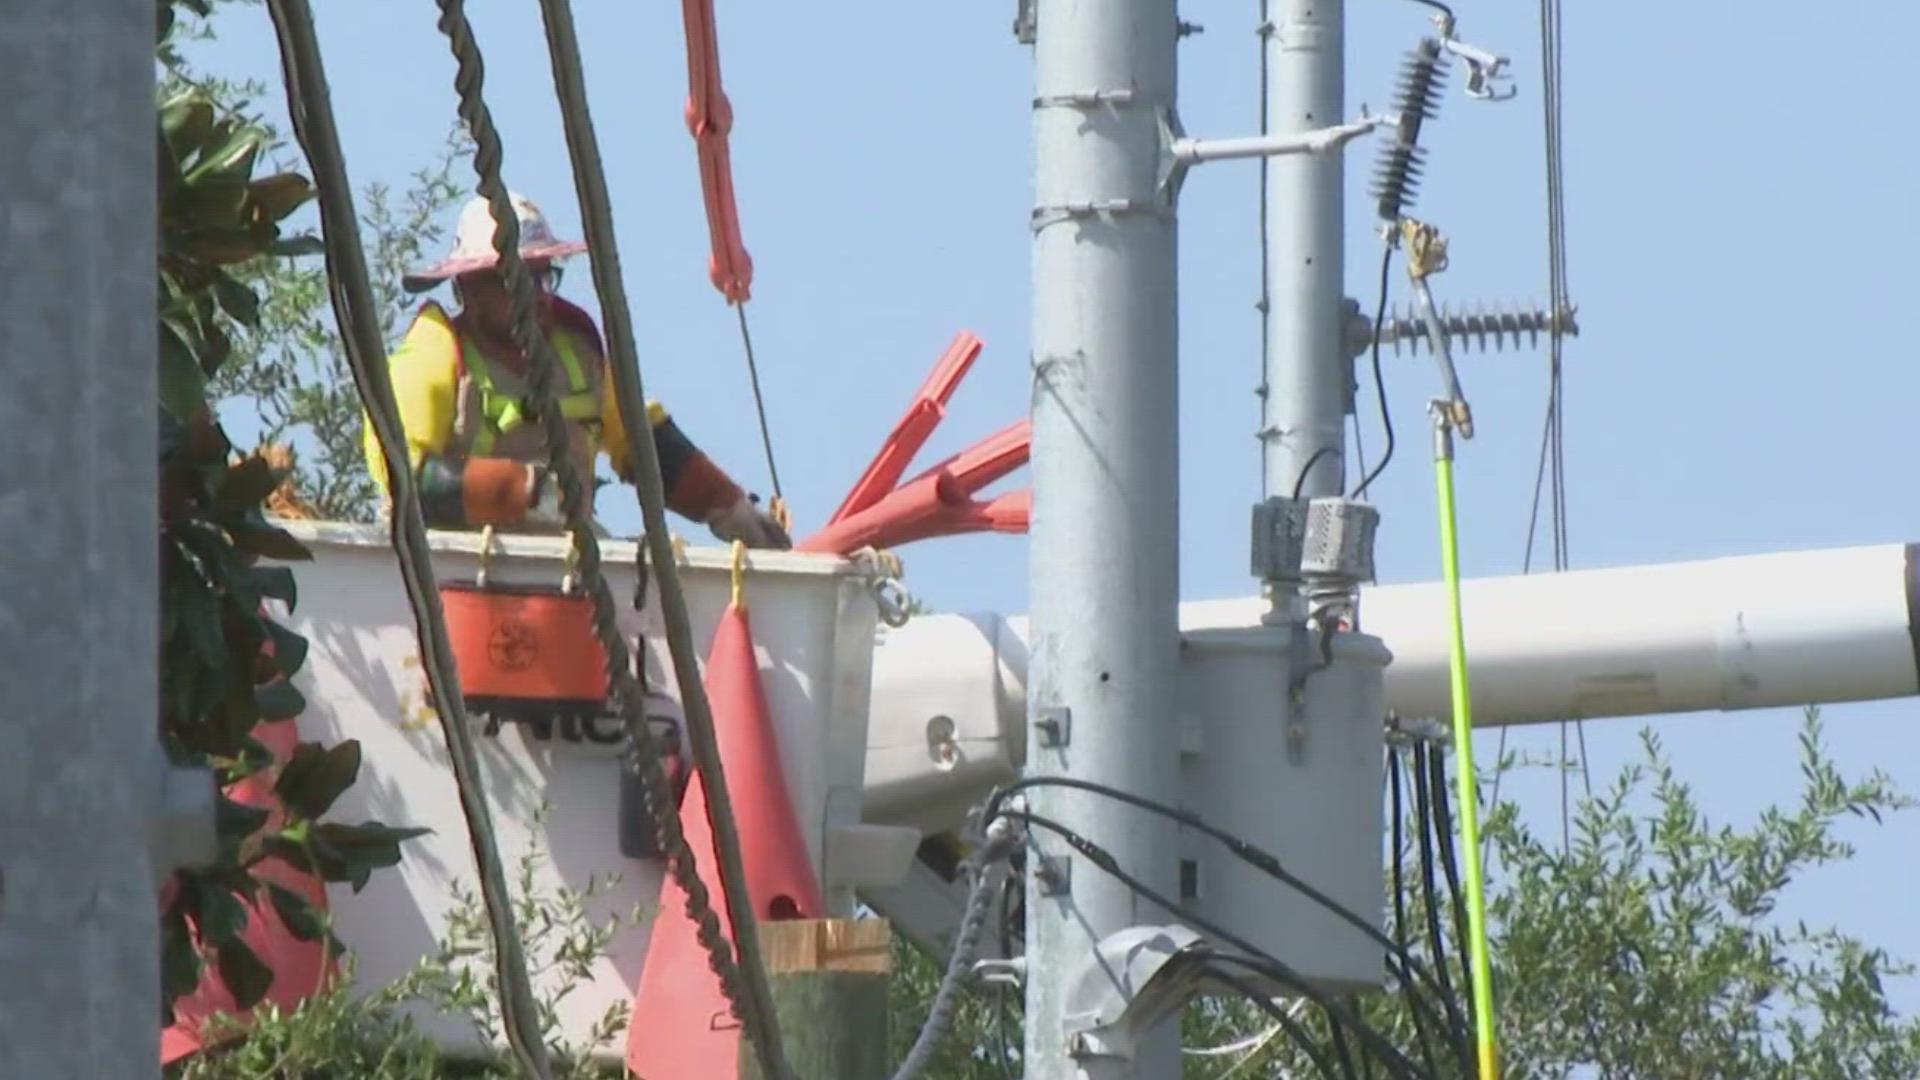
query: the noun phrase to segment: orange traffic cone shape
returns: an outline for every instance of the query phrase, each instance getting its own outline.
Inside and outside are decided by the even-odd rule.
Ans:
[[[748,895],[759,920],[824,918],[825,905],[791,801],[760,676],[746,609],[737,601],[723,613],[708,659],[705,684],[712,708],[721,760],[739,829]],[[628,1069],[642,1080],[732,1080],[737,1077],[742,1035],[685,908],[686,894],[668,877],[664,883],[629,1027]],[[696,773],[689,783],[680,811],[685,834],[728,940],[734,932],[723,900],[703,778]]]

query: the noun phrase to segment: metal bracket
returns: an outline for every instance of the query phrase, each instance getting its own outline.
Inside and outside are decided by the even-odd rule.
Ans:
[[[1206,946],[1200,935],[1186,926],[1132,926],[1104,938],[1080,968],[1066,998],[1063,1021],[1069,1054],[1078,1060],[1099,1059],[1132,1062],[1138,1038],[1181,1009],[1207,966],[1197,954]]]
[[[1071,894],[1072,863],[1070,856],[1062,855],[1052,856],[1040,854],[1034,872],[1034,879],[1040,888],[1040,894],[1044,897],[1066,896]]]
[[[985,985],[1017,988],[1024,988],[1026,976],[1026,961],[1024,957],[979,960],[975,963],[972,970],[974,979]]]
[[[1034,45],[1037,36],[1036,0],[1017,0],[1016,14],[1012,26],[1013,33],[1019,44]]]
[[[1032,107],[1036,109],[1053,107],[1062,108],[1088,109],[1132,104],[1136,98],[1136,90],[1130,86],[1103,90],[1083,91],[1037,96],[1032,99]]]
[[[1510,83],[1510,76],[1506,69],[1508,58],[1467,44],[1453,37],[1449,28],[1443,27],[1442,49],[1460,58],[1468,69],[1465,91],[1468,96],[1478,100],[1498,102],[1510,100],[1517,96],[1518,89]]]
[[[1063,705],[1037,708],[1034,726],[1040,735],[1040,744],[1043,748],[1056,749],[1068,746],[1071,740],[1071,710]]]
[[[1363,109],[1358,120],[1348,123],[1305,131],[1232,138],[1198,139],[1186,136],[1176,115],[1170,111],[1162,114],[1160,126],[1161,146],[1158,187],[1168,199],[1175,199],[1191,166],[1209,161],[1329,153],[1385,124],[1398,122],[1388,115],[1371,116]]]
[[[1135,214],[1146,214],[1163,218],[1171,216],[1170,208],[1164,202],[1133,199],[1108,199],[1035,207],[1031,214],[1030,229],[1037,232],[1051,225],[1065,221],[1091,217],[1106,217]]]

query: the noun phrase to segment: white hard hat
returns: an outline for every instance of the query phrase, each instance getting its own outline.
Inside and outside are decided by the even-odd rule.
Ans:
[[[423,292],[450,278],[494,265],[497,260],[493,234],[495,225],[488,201],[483,197],[476,197],[463,208],[456,225],[451,251],[439,264],[403,276],[402,285],[408,292]],[[588,250],[583,241],[560,241],[554,235],[548,221],[536,204],[517,192],[508,192],[519,224],[521,258],[530,261],[552,261]]]

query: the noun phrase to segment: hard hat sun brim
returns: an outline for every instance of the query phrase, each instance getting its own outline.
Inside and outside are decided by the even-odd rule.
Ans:
[[[444,260],[437,264],[404,275],[401,283],[404,290],[410,293],[426,292],[442,282],[461,275],[495,266],[498,255],[491,252],[485,255]],[[526,245],[521,248],[521,258],[525,261],[552,261],[583,253],[588,249],[584,241],[556,241],[549,243]]]

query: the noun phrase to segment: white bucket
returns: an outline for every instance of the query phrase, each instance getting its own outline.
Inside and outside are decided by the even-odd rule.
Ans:
[[[303,740],[360,740],[364,762],[359,778],[328,814],[332,820],[431,828],[432,834],[403,843],[401,864],[375,873],[363,892],[336,885],[328,892],[336,932],[357,958],[356,988],[365,991],[388,985],[433,953],[448,933],[456,888],[477,897],[478,879],[438,718],[429,708],[412,615],[385,528],[291,521],[285,527],[313,550],[314,563],[298,567],[299,603],[287,622],[312,645],[296,683],[309,700],[298,724]],[[811,857],[835,914],[851,915],[854,887],[896,873],[911,857],[913,836],[878,837],[860,827],[871,669],[878,609],[871,566],[833,556],[751,551],[746,595],[761,670],[791,793]],[[485,738],[481,718],[471,717],[497,843],[511,878],[528,851],[541,856],[532,880],[536,896],[589,888],[589,880],[619,874],[619,884],[589,906],[597,918],[657,903],[663,870],[658,860],[627,859],[620,852],[619,748],[553,735],[545,740],[512,722]],[[591,976],[559,1004],[560,1036],[577,1046],[610,1008],[630,1002],[644,958],[649,929],[645,922],[621,931],[593,965]],[[629,639],[645,635],[650,689],[679,705],[662,634],[657,582],[635,611],[635,543],[602,541],[605,572]],[[689,547],[678,567],[701,662],[730,596],[730,552]],[[558,583],[564,571],[567,543],[558,537],[497,537],[487,568],[492,581]],[[479,568],[480,535],[436,532],[431,537],[436,579],[472,579]],[[451,1048],[481,1045],[466,1019],[418,1011],[414,1016],[435,1040]],[[597,1052],[615,1056],[625,1048],[622,1037]]]

